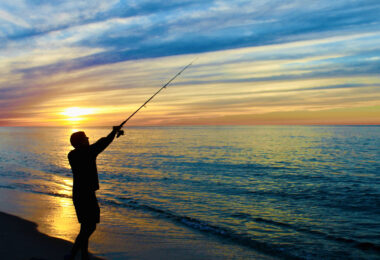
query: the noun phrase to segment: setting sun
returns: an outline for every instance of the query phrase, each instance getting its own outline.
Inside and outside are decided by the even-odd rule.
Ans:
[[[66,116],[66,120],[72,123],[84,120],[86,118],[82,117],[88,115],[95,113],[96,109],[90,108],[72,107],[68,107],[70,108],[67,108],[60,114]]]
[[[71,107],[70,108],[66,108],[62,113],[62,115],[66,115],[66,116],[74,118],[77,117],[85,115],[93,114],[95,111],[95,109],[89,108]]]

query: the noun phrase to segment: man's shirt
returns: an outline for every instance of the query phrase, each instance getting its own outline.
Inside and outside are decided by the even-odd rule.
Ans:
[[[97,172],[96,160],[97,156],[112,142],[114,136],[109,135],[100,139],[95,143],[86,147],[77,148],[69,152],[68,156],[69,162],[71,166],[73,174],[73,196],[89,192],[93,192],[99,189],[98,170]]]

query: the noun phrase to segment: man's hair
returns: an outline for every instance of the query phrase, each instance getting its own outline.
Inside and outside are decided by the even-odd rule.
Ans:
[[[80,132],[76,132],[71,135],[70,140],[71,145],[75,148],[79,147],[82,142],[83,138],[85,138],[85,133],[82,131],[78,131]]]

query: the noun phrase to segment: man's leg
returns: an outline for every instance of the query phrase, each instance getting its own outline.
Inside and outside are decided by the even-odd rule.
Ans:
[[[96,228],[96,223],[93,223],[89,224],[82,224],[81,229],[84,228],[84,234],[81,246],[81,249],[82,259],[85,260],[89,259],[89,255],[88,248],[89,238],[95,230]]]
[[[81,248],[82,258],[83,259],[87,259],[89,258],[88,253],[88,244],[89,238],[96,228],[96,223],[82,223],[81,226],[80,231],[76,239],[70,254],[71,255],[69,259],[74,259],[77,253]]]

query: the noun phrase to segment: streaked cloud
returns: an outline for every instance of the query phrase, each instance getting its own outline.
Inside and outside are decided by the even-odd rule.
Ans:
[[[28,23],[27,23],[21,18],[13,15],[5,11],[1,10],[0,9],[0,14],[1,20],[2,20],[11,24],[19,27],[28,28],[30,27]]]

